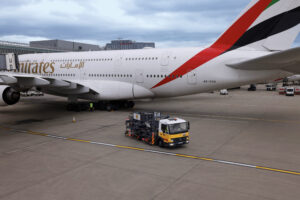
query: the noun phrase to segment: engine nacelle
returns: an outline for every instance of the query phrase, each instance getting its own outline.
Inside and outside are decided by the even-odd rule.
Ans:
[[[14,89],[8,86],[0,86],[0,96],[1,94],[0,101],[0,106],[4,106],[13,105],[19,102],[20,98],[20,92],[15,91]]]

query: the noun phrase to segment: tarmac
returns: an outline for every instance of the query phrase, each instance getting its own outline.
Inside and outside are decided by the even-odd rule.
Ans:
[[[257,92],[249,92],[244,89],[229,91],[229,96],[222,96],[217,92],[213,93],[148,101],[137,101],[134,109],[119,111],[71,112],[66,110],[66,99],[47,95],[43,97],[24,97],[18,105],[0,108],[0,199],[10,200],[29,199],[47,200],[120,199],[219,199],[227,200],[237,199],[274,200],[300,199],[300,96],[287,97],[274,92],[267,92],[261,86]],[[134,110],[160,111],[166,114],[183,118],[191,122],[191,144],[178,148],[163,148],[152,146],[124,136],[126,118]]]

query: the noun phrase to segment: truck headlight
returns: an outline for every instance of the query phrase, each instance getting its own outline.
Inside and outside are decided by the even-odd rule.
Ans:
[[[170,142],[174,142],[174,140],[172,139],[170,139]]]

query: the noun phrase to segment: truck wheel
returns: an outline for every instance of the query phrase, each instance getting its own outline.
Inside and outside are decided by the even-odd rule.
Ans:
[[[160,139],[158,144],[161,148],[162,147],[164,146],[164,142],[161,140]]]

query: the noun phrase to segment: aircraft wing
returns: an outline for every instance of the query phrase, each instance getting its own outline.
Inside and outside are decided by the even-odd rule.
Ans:
[[[67,96],[74,95],[80,98],[86,99],[99,100],[118,100],[123,99],[144,98],[153,97],[154,94],[149,90],[141,86],[135,85],[131,83],[122,82],[118,81],[104,80],[74,80],[76,79],[69,80],[65,80],[62,78],[46,77],[32,74],[28,74],[12,73],[5,72],[0,74],[0,85],[8,85],[15,89],[19,91],[31,89],[33,87],[38,87],[42,89],[45,93],[61,96]]]
[[[273,54],[257,58],[237,63],[229,64],[227,66],[237,69],[244,70],[282,70],[297,74],[299,74],[300,72],[300,47],[295,48],[284,51],[278,52]]]
[[[0,73],[0,85],[8,85],[14,88],[21,90],[31,89],[32,87],[36,87],[45,88],[54,92],[56,92],[68,95],[69,94],[87,94],[91,92],[94,94],[98,92],[92,90],[92,89],[87,87],[79,82],[54,78],[55,77],[47,77],[31,74],[15,73],[7,72],[3,72],[5,73]]]

